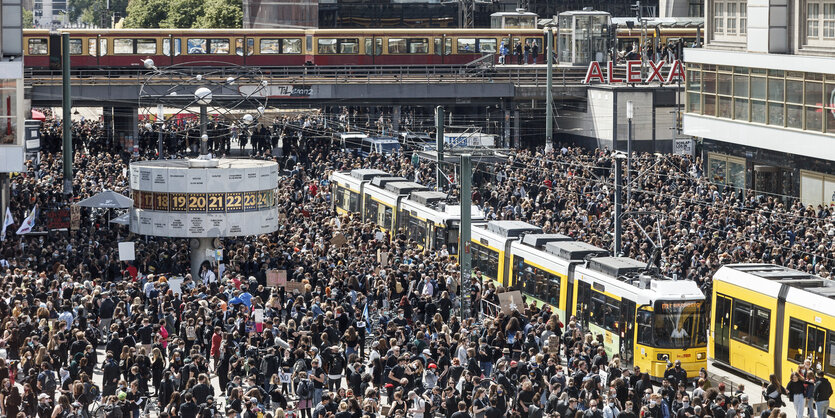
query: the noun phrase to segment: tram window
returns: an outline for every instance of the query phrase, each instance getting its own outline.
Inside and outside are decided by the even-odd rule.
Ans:
[[[335,207],[342,208],[343,206],[343,189],[339,186],[336,184],[334,184],[333,199],[333,200]]]
[[[475,38],[458,38],[457,41],[457,53],[476,53],[476,42]]]
[[[318,54],[335,54],[337,50],[336,51],[337,40],[334,38],[321,38],[317,40],[318,44]]]
[[[436,225],[434,231],[434,244],[433,248],[437,250],[441,250],[445,246],[446,242],[445,235],[446,237],[446,232],[445,228]]]
[[[46,38],[30,38],[28,41],[28,51],[29,55],[48,55],[48,43]]]
[[[605,296],[601,294],[596,292],[592,292],[591,295],[590,311],[589,313],[591,322],[600,326],[604,326],[605,310]]]
[[[616,332],[619,330],[621,321],[621,312],[619,302],[613,298],[606,296],[605,317],[605,328],[611,331]]]
[[[480,245],[473,242],[471,246],[473,255],[473,267],[477,267],[481,273],[493,279],[498,279],[498,252]]]
[[[803,363],[806,341],[806,324],[803,322],[795,319],[791,319],[789,325],[787,352],[787,359],[798,363]]]
[[[762,308],[754,308],[754,314],[752,318],[751,331],[751,344],[758,347],[768,350],[769,342],[770,318],[770,311]]]
[[[731,336],[744,342],[750,345],[750,331],[751,313],[752,309],[750,304],[737,300],[734,303],[732,318],[732,323]]]
[[[390,38],[388,41],[388,54],[404,54],[406,51],[406,39],[402,38]]]
[[[392,229],[393,227],[393,209],[390,207],[385,207],[383,215],[383,220],[384,224],[383,226],[388,229]]]
[[[302,44],[301,39],[294,38],[292,39],[282,39],[282,53],[287,54],[301,54]]]
[[[88,55],[93,56],[97,56],[96,45],[96,38],[88,38]]]
[[[365,196],[365,209],[364,213],[363,220],[367,222],[368,221],[376,222],[378,210],[378,206],[377,202],[372,199],[371,196]]]
[[[156,54],[157,47],[155,39],[136,39],[136,54]]]
[[[70,54],[73,55],[82,55],[83,53],[83,40],[79,38],[74,38],[76,39],[70,39]]]
[[[349,211],[354,212],[359,212],[360,208],[360,205],[359,194],[352,192],[349,191],[350,194],[349,199]]]
[[[218,39],[209,39],[209,54],[229,54],[230,50],[230,43],[229,39],[223,38]]]
[[[207,50],[207,40],[200,38],[189,38],[187,41],[187,54],[205,54]]]
[[[133,54],[133,39],[122,38],[118,38],[114,40],[113,44],[114,46],[114,54]]]
[[[638,339],[637,337],[638,344],[647,345],[652,345],[652,331],[653,313],[647,310],[639,309],[637,312],[637,319]]]
[[[832,330],[827,332],[828,338],[827,349],[825,365],[825,373],[831,375],[835,375],[835,334]]]
[[[497,43],[496,39],[490,38],[480,38],[479,41],[479,51],[483,53],[495,53],[497,50]]]
[[[427,235],[426,222],[414,217],[410,217],[406,227],[407,231],[407,238],[412,239],[422,246],[425,242],[425,238]]]
[[[280,51],[280,39],[260,39],[260,54],[278,54]]]

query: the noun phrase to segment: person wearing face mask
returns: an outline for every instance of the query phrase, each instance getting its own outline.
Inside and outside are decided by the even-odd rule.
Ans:
[[[690,403],[690,397],[686,395],[682,397],[681,405],[676,414],[677,418],[685,418],[694,414],[694,410]]]
[[[603,412],[598,408],[597,400],[591,400],[589,403],[589,408],[584,412],[583,417],[586,418],[604,418]]]
[[[617,405],[617,400],[613,397],[609,396],[607,400],[603,409],[603,418],[619,418],[620,410]]]
[[[119,365],[115,360],[112,352],[108,352],[106,356],[105,363],[103,369],[103,386],[102,393],[104,396],[115,395],[121,373]]]

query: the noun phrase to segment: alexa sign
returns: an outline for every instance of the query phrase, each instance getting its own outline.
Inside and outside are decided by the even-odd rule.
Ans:
[[[644,82],[649,83],[655,81],[662,83],[670,83],[677,80],[685,81],[685,77],[684,70],[681,61],[677,60],[668,65],[665,61],[647,61],[649,68],[647,80],[642,79],[641,69],[642,61],[626,61],[626,79],[617,78],[614,74],[614,66],[611,61],[607,63],[607,70],[605,74],[601,69],[600,63],[594,60],[590,63],[584,80],[584,84],[588,84],[595,79],[601,83],[640,83]],[[670,67],[664,77],[664,66]]]

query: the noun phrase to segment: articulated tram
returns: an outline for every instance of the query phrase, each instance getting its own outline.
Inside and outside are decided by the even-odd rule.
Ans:
[[[790,375],[808,360],[815,371],[823,370],[831,381],[835,377],[835,281],[785,267],[768,264],[736,264],[723,266],[713,277],[712,307],[713,325],[709,337],[710,357],[716,362],[759,380],[768,381],[770,373],[775,373],[784,384],[790,379]],[[835,405],[834,395],[831,405]]]
[[[662,378],[668,362],[680,360],[689,376],[696,376],[700,368],[706,367],[707,352],[705,297],[694,281],[674,281],[651,272],[645,263],[625,257],[610,257],[608,251],[560,234],[543,234],[539,227],[519,221],[492,221],[472,227],[473,267],[478,269],[483,279],[513,290],[519,290],[538,305],[548,305],[565,323],[572,314],[593,334],[603,336],[604,345],[609,356],[619,353],[625,365],[636,365],[656,379]]]
[[[401,177],[392,176],[384,171],[372,169],[356,169],[351,171],[335,172],[331,175],[332,199],[333,208],[338,213],[361,213],[363,221],[371,221],[384,232],[393,235],[401,230],[408,238],[418,243],[419,247],[437,250],[444,248],[453,256],[458,255],[460,220],[460,205],[449,204],[446,194],[429,190],[424,186]],[[476,206],[472,206],[471,219],[475,222],[483,221],[483,212]]]

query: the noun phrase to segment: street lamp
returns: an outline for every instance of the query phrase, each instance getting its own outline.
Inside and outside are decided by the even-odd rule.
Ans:
[[[212,91],[206,87],[200,87],[194,92],[195,99],[200,108],[200,127],[201,135],[200,154],[204,155],[208,154],[207,144],[208,140],[207,129],[207,106],[212,102]],[[197,79],[203,79],[199,74]]]
[[[627,132],[627,171],[626,176],[627,194],[627,198],[626,200],[628,206],[631,201],[631,169],[632,147],[632,124],[634,113],[634,108],[633,103],[630,99],[626,104],[626,113],[628,123]]]

